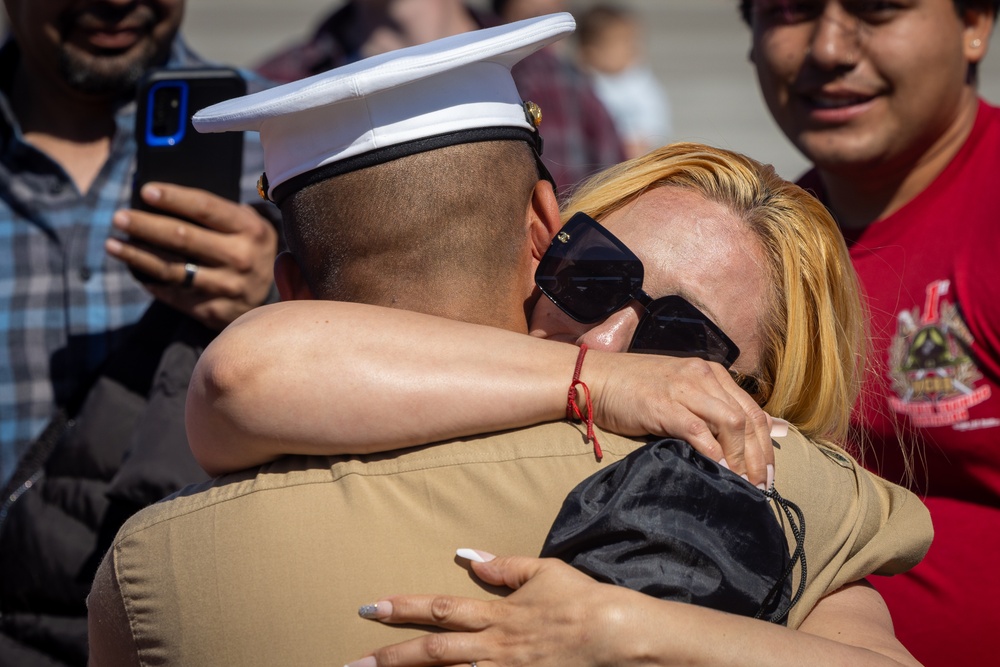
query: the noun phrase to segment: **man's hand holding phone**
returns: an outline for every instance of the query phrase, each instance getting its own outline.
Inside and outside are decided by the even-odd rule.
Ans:
[[[160,281],[144,285],[158,299],[214,329],[220,330],[244,313],[265,302],[273,280],[273,263],[277,248],[277,234],[272,224],[249,206],[238,204],[203,190],[162,183],[149,183],[141,188],[142,200],[159,212],[124,209],[116,212],[113,219],[114,227],[128,235],[128,240],[111,238],[106,241],[107,252],[131,267]]]

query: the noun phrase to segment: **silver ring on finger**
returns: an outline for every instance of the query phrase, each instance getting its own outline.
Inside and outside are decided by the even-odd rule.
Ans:
[[[181,286],[184,288],[191,288],[193,284],[196,275],[199,269],[198,265],[189,262],[184,265],[185,274]]]
[[[476,661],[472,661],[470,664],[470,667],[478,667],[477,663]]]

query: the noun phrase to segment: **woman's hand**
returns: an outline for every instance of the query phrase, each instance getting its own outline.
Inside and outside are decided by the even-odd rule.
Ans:
[[[732,664],[766,667],[798,666],[802,664],[896,666],[918,664],[895,637],[886,605],[875,590],[862,582],[848,585],[820,600],[798,631],[770,623],[692,605],[656,599],[630,590],[597,582],[560,561],[522,557],[494,557],[486,553],[467,550],[474,572],[485,582],[515,589],[506,599],[484,601],[445,595],[412,595],[388,597],[361,609],[362,616],[386,623],[433,626],[451,631],[431,634],[380,649],[346,667],[429,667],[451,665],[484,667],[627,666],[684,666]]]
[[[624,648],[642,654],[643,636],[631,637],[631,629],[639,626],[644,602],[660,602],[625,589],[597,582],[559,560],[518,557],[494,557],[477,551],[487,562],[472,562],[473,571],[486,583],[510,587],[516,591],[504,600],[485,601],[444,595],[412,595],[388,597],[362,610],[363,615],[387,623],[404,623],[434,626],[453,632],[432,634],[377,650],[372,655],[352,663],[349,667],[428,667],[434,665],[465,665],[475,662],[479,667],[550,666],[571,664],[582,667],[588,665],[626,664],[620,651]]]
[[[588,351],[582,374],[593,392],[594,422],[606,430],[625,435],[652,435],[672,437],[687,441],[699,453],[747,477],[753,484],[766,488],[773,481],[774,461],[771,433],[773,423],[787,424],[766,414],[721,365],[696,358],[680,358],[657,355],[622,354]]]

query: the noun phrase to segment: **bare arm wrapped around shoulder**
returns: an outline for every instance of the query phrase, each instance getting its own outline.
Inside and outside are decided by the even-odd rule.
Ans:
[[[573,345],[541,339],[518,333],[399,310],[345,302],[311,301],[282,303],[261,307],[240,318],[210,345],[197,366],[187,398],[188,438],[197,459],[209,473],[218,474],[264,463],[284,454],[365,454],[565,418],[568,391],[579,349]],[[735,472],[747,472],[753,482],[763,481],[771,459],[768,418],[719,365],[699,360],[592,351],[588,351],[580,378],[591,388],[596,424],[625,435],[669,435],[687,440],[713,461],[725,457]]]

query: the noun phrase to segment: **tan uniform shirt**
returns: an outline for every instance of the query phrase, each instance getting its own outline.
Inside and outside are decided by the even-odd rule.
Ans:
[[[228,476],[184,491],[135,515],[124,525],[100,567],[89,599],[91,656],[93,665],[177,664],[182,665],[344,664],[379,646],[417,636],[418,629],[389,626],[357,617],[357,608],[386,594],[447,593],[485,598],[500,592],[484,590],[454,556],[456,547],[472,547],[498,554],[537,554],[566,494],[581,480],[640,446],[641,442],[598,432],[606,458],[599,464],[577,426],[562,422],[383,455],[355,459],[291,457],[244,474]],[[782,441],[776,466],[779,491],[806,512],[809,586],[789,622],[795,626],[824,593],[876,571],[898,572],[917,563],[930,543],[930,522],[918,498],[869,474],[835,451],[829,455],[794,433]]]

